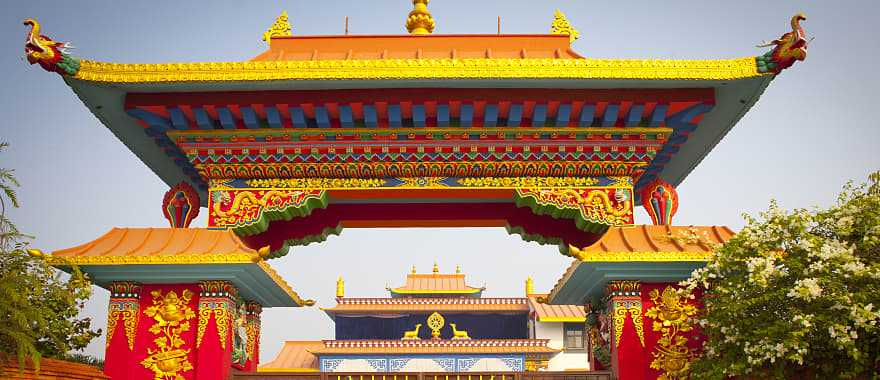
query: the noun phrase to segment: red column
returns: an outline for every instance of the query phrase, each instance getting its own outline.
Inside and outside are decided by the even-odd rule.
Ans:
[[[228,378],[232,368],[233,328],[237,314],[236,301],[238,294],[237,289],[230,283],[226,281],[203,281],[199,283],[200,290],[198,306],[198,326],[196,330],[196,366],[195,371],[197,380],[222,380]]]
[[[641,297],[641,284],[637,281],[630,281],[611,281],[606,288],[606,297],[611,318],[611,333],[610,342],[611,366],[614,373],[619,380],[641,380],[646,379],[646,369],[647,365],[645,349],[643,311]]]
[[[196,361],[194,353],[196,313],[198,298],[198,287],[193,284],[180,284],[140,285],[129,282],[117,282],[110,285],[111,295],[108,323],[107,345],[104,372],[113,379],[152,380],[159,378],[173,378],[177,376],[185,380],[195,380],[194,366]]]
[[[138,365],[133,353],[140,315],[140,306],[141,288],[140,284],[133,282],[114,282],[109,285],[110,296],[106,334],[105,357],[104,373],[114,379],[119,378],[126,378],[134,366]]]
[[[247,302],[246,306],[247,316],[247,346],[248,360],[244,367],[245,371],[253,372],[257,371],[259,363],[260,340],[261,330],[261,317],[262,307],[259,303],[253,302]]]

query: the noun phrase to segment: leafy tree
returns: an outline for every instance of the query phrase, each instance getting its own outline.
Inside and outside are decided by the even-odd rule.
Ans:
[[[91,293],[91,284],[76,267],[67,279],[38,256],[29,254],[27,248],[30,237],[22,234],[6,215],[6,206],[19,207],[16,189],[19,185],[11,169],[0,168],[0,247],[0,359],[5,360],[10,356],[17,356],[19,367],[23,367],[26,359],[31,359],[38,368],[40,358],[45,356],[62,358],[71,350],[83,349],[92,340],[102,332],[91,330],[89,318],[77,318],[78,313]],[[0,152],[7,147],[7,143],[0,143]]]
[[[745,216],[748,225],[737,235],[717,250],[705,268],[695,271],[686,284],[686,291],[704,287],[705,315],[698,321],[707,339],[702,356],[693,363],[693,379],[758,378],[856,378],[863,379],[880,377],[880,256],[880,171],[870,176],[870,185],[846,184],[835,205],[827,209],[783,211],[774,202],[756,218]]]

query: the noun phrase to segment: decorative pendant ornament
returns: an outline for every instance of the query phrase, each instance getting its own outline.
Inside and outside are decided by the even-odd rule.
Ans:
[[[673,217],[677,211],[678,205],[678,196],[674,187],[668,183],[658,178],[644,187],[641,192],[641,199],[642,203],[652,220],[654,225],[671,225]]]
[[[193,219],[199,215],[200,199],[197,191],[188,182],[180,182],[165,193],[162,206],[164,217],[169,221],[171,228],[188,228]]]

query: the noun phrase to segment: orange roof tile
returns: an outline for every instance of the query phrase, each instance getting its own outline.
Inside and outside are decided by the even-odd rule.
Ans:
[[[548,347],[549,339],[481,339],[459,340],[432,340],[336,340],[324,341],[324,347],[310,351],[316,355],[335,354],[429,354],[442,353],[446,354],[455,353],[552,353],[559,352],[559,350]]]
[[[283,347],[274,360],[268,362],[260,365],[260,370],[265,371],[290,371],[294,370],[305,371],[318,371],[320,367],[317,357],[311,351],[323,348],[325,344],[321,341],[286,341]]]
[[[584,58],[569,48],[569,36],[565,35],[494,35],[433,35],[421,36],[399,35],[319,36],[303,36],[273,37],[269,50],[253,58],[252,61],[350,60],[407,59],[441,59],[494,58],[508,59],[539,58],[579,59]]]
[[[435,311],[440,312],[459,311],[494,312],[501,311],[505,312],[530,311],[526,298],[339,298],[335,307],[323,309],[329,314],[356,312],[360,313],[366,312],[387,313],[425,311]]]
[[[570,247],[570,254],[581,261],[703,261],[714,251],[714,246],[723,244],[736,234],[726,226],[674,226],[638,225],[633,227],[614,227],[608,230],[599,241],[585,248]]]
[[[542,297],[546,298],[547,294],[530,294],[528,299],[529,307],[535,311],[536,319],[540,322],[582,322],[586,321],[586,312],[582,306],[572,305],[552,305],[538,302],[537,298]]]
[[[261,261],[261,252],[248,247],[230,230],[212,230],[200,228],[114,228],[106,234],[90,242],[74,247],[51,252],[51,260],[60,264],[65,261],[80,265],[147,264],[192,264],[215,263],[246,263]]]
[[[569,254],[576,258],[556,283],[546,299],[554,300],[559,291],[571,278],[583,262],[697,262],[706,261],[714,251],[715,246],[723,244],[734,236],[736,232],[725,226],[674,226],[639,225],[632,227],[611,227],[599,241],[585,248],[569,247]]]
[[[247,283],[250,287],[246,291],[250,297],[258,297],[265,307],[280,306],[311,306],[315,302],[311,300],[303,300],[278,273],[262,260],[269,252],[269,246],[257,250],[247,247],[232,230],[212,230],[201,228],[114,228],[105,234],[90,242],[74,247],[55,251],[45,257],[48,263],[63,269],[75,264],[88,273],[97,284],[104,286],[110,282],[123,280],[138,281],[153,281],[172,274],[175,279],[196,281],[216,279],[216,271],[208,274],[204,269],[207,265],[226,265],[231,272],[221,275],[222,279],[234,282],[241,289],[242,284]],[[160,272],[138,272],[138,278],[124,277],[118,272],[108,268],[116,265],[168,265]],[[251,277],[237,277],[246,274]],[[259,284],[249,283],[257,280]]]
[[[471,287],[465,283],[465,275],[460,273],[452,274],[444,274],[436,273],[424,274],[411,273],[407,275],[406,284],[401,287],[389,289],[392,293],[405,294],[475,294],[484,290],[484,288]]]

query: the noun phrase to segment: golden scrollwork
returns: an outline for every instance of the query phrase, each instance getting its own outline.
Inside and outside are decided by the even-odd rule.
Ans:
[[[323,190],[300,189],[266,190],[250,189],[212,190],[209,202],[209,226],[216,227],[236,227],[252,225],[261,221],[265,212],[269,211],[278,212],[287,212],[307,205],[310,200],[320,200],[325,194]]]
[[[584,221],[614,226],[629,225],[633,224],[632,188],[521,188],[516,190],[517,196],[523,199],[531,198],[539,208],[549,206],[560,210],[567,209],[577,210]]]
[[[188,289],[184,289],[179,297],[175,291],[170,291],[163,296],[161,289],[151,291],[152,305],[145,310],[144,314],[154,319],[155,323],[149,328],[149,332],[159,337],[153,340],[156,348],[147,348],[147,357],[140,362],[142,366],[154,372],[155,380],[179,380],[183,379],[182,373],[193,369],[192,363],[187,358],[192,349],[184,348],[186,342],[180,335],[190,329],[190,320],[195,318],[195,314],[189,304],[194,294]]]
[[[690,365],[695,356],[693,350],[687,346],[688,339],[680,333],[694,330],[690,320],[698,312],[694,305],[688,304],[674,287],[668,285],[661,294],[658,289],[654,289],[648,294],[655,304],[644,314],[654,320],[652,324],[653,331],[661,332],[656,348],[652,353],[653,359],[649,367],[663,372],[657,380],[683,380],[688,378],[690,370]]]
[[[259,323],[258,319],[256,322],[252,320],[247,323],[246,328],[246,332],[247,340],[246,349],[247,357],[252,359],[255,358],[256,343],[259,338],[260,330]]]
[[[75,78],[90,81],[116,83],[148,83],[171,82],[298,80],[424,79],[504,78],[608,79],[699,80],[731,80],[772,75],[758,72],[755,56],[733,59],[709,60],[615,59],[415,59],[264,61],[145,64],[125,64],[83,60]]]
[[[613,323],[615,338],[615,344],[619,346],[622,335],[623,328],[628,313],[632,319],[634,328],[643,348],[645,344],[644,337],[642,311],[642,306],[640,301],[634,300],[625,300],[623,301],[613,301],[613,315],[614,319]]]
[[[139,304],[137,299],[129,299],[117,300],[111,299],[109,306],[108,315],[106,347],[109,347],[119,319],[122,318],[124,332],[126,336],[128,346],[130,350],[133,350],[139,316]]]
[[[209,322],[213,315],[219,342],[221,347],[225,350],[227,341],[229,337],[228,333],[229,329],[229,318],[231,305],[231,301],[214,299],[212,300],[200,300],[199,305],[199,316],[197,333],[196,348],[200,347]]]

